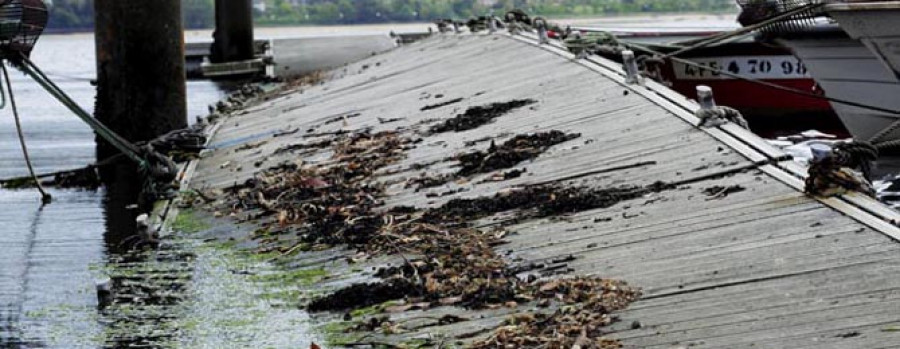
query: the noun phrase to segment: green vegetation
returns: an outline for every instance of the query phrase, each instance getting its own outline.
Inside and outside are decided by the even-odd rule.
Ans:
[[[365,334],[355,333],[352,332],[353,328],[359,324],[358,322],[338,321],[334,321],[317,327],[316,332],[322,334],[327,345],[332,346],[343,346],[343,344],[357,342],[365,336]]]
[[[184,209],[179,212],[172,224],[172,228],[177,231],[188,234],[200,232],[210,228],[208,224],[197,218],[192,209]]]
[[[383,312],[388,307],[398,305],[401,303],[397,301],[389,301],[384,303],[363,308],[352,310],[350,313],[353,318],[357,318],[379,314]]]
[[[330,275],[326,270],[320,268],[318,269],[301,269],[292,271],[254,276],[255,281],[270,283],[275,283],[281,285],[311,285]]]
[[[499,14],[509,9],[520,8],[531,14],[539,14],[545,16],[595,16],[642,12],[650,12],[727,11],[735,8],[733,0],[496,0],[492,1],[470,0],[310,0],[303,1],[288,0],[266,0],[266,13],[257,13],[257,22],[261,24],[289,25],[296,24],[344,24],[429,21],[442,18],[455,18],[462,19],[485,14],[492,10]],[[293,2],[302,4],[294,7]]]
[[[22,189],[34,187],[34,179],[27,177],[16,178],[7,180],[1,183],[0,182],[0,187],[7,189]]]
[[[643,12],[717,12],[735,10],[734,0],[257,0],[254,8],[257,24],[262,25],[356,24],[367,23],[431,21],[442,18],[456,18],[461,19],[484,14],[492,10],[499,14],[509,9],[520,8],[530,13],[546,16],[596,16]],[[93,25],[92,9],[94,0],[53,0],[50,27],[60,29],[90,29]],[[211,28],[214,23],[214,0],[182,0],[186,28]]]

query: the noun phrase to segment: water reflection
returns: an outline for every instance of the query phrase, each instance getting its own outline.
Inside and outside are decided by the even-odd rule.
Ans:
[[[107,188],[94,191],[78,190],[50,190],[55,200],[51,205],[41,208],[39,196],[33,190],[13,191],[0,189],[0,348],[103,348],[107,331],[102,314],[98,313],[95,281],[104,274],[108,261],[118,261],[128,250],[122,241],[134,233],[137,210],[130,208],[137,200],[140,183],[119,181]],[[38,173],[44,173],[78,168],[95,162],[94,134],[75,117],[22,74],[12,72],[12,78],[30,150]],[[93,36],[87,35],[44,36],[31,57],[51,75],[53,79],[85,109],[92,110],[95,89],[87,82],[95,76]],[[12,121],[6,111],[0,111],[0,178],[18,177],[26,174]],[[223,94],[219,86],[209,82],[193,81],[188,83],[190,117],[206,114],[206,106],[220,99]],[[137,178],[124,173],[121,178]],[[116,342],[111,342],[107,347],[117,347]]]
[[[126,243],[135,233],[135,220],[140,213],[137,205],[142,185],[139,179],[134,166],[126,163],[119,163],[105,167],[100,171],[106,187],[103,205],[106,218],[105,222],[106,230],[104,237],[108,253],[114,255],[126,253],[130,250],[130,246]]]
[[[24,282],[21,286],[21,291],[14,299],[14,303],[7,304],[0,311],[4,313],[0,322],[0,333],[6,333],[10,334],[9,338],[0,337],[0,347],[5,348],[35,348],[44,347],[38,342],[27,343],[22,337],[22,331],[18,326],[23,323],[22,317],[26,291],[32,288],[28,278],[32,263],[28,263],[22,268],[19,276]],[[40,220],[46,204],[41,204],[34,213],[29,226],[24,243],[25,248],[24,252],[29,258],[33,255]]]

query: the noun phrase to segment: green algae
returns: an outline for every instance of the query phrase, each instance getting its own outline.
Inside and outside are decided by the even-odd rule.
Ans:
[[[34,187],[34,179],[26,177],[21,177],[23,178],[18,178],[7,180],[0,182],[0,187],[5,189],[14,190],[25,189]]]
[[[292,271],[271,273],[273,274],[256,275],[251,278],[255,281],[266,283],[276,283],[282,285],[311,285],[324,279],[330,275],[329,272],[321,268],[315,269],[301,269]]]
[[[436,344],[431,341],[424,339],[411,339],[398,344],[397,347],[403,349],[421,349],[433,347]]]
[[[210,228],[209,224],[197,218],[195,212],[191,209],[182,209],[178,214],[172,223],[172,229],[187,234],[191,234],[201,232]]]
[[[338,347],[345,346],[350,343],[355,343],[366,337],[366,334],[360,333],[354,333],[353,329],[359,325],[359,322],[349,321],[334,321],[317,326],[315,330],[324,336],[324,342],[330,347]]]
[[[351,311],[350,314],[353,318],[363,317],[370,316],[378,314],[383,313],[386,308],[397,305],[402,303],[398,301],[388,301],[381,304],[371,306],[363,308],[356,309]]]

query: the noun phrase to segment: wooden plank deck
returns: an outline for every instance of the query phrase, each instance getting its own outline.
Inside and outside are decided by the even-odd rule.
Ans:
[[[200,188],[221,188],[246,180],[260,170],[298,157],[291,154],[274,155],[277,148],[316,140],[315,134],[347,130],[414,130],[425,120],[449,118],[472,106],[531,97],[539,103],[510,113],[485,126],[465,132],[424,136],[421,145],[409,151],[407,159],[384,170],[380,180],[390,183],[388,205],[435,206],[454,198],[485,196],[516,186],[557,181],[600,188],[666,182],[681,184],[676,188],[604,209],[578,213],[559,219],[532,220],[508,227],[510,244],[499,247],[513,261],[539,260],[559,256],[574,255],[571,274],[622,279],[645,290],[645,297],[620,314],[622,320],[610,330],[629,347],[670,348],[688,347],[709,348],[865,348],[900,347],[900,333],[889,329],[900,322],[900,245],[890,236],[898,236],[893,211],[857,196],[816,200],[803,195],[799,186],[802,170],[782,161],[784,155],[747,132],[729,126],[707,130],[695,128],[691,102],[652,82],[639,87],[622,85],[621,71],[608,60],[574,61],[556,46],[537,47],[531,37],[477,36],[438,36],[333,71],[331,81],[280,96],[226,120],[211,142],[217,149],[199,163],[191,185]],[[488,139],[503,140],[515,134],[550,130],[581,133],[582,138],[554,147],[535,160],[516,167],[527,168],[527,175],[509,181],[480,183],[484,176],[419,192],[403,186],[402,180],[420,175],[453,172],[452,162],[440,161],[453,154],[473,149],[466,142]],[[424,329],[404,336],[466,333],[502,321],[505,312],[484,312],[480,320]],[[714,186],[741,186],[745,190],[720,198],[710,198],[701,191]],[[421,107],[460,97],[462,102],[424,112]],[[464,313],[460,308],[439,308],[430,313]],[[255,149],[235,152],[241,145],[266,142]],[[311,153],[304,161],[323,161],[328,157]],[[436,163],[423,170],[410,170],[411,164]],[[441,197],[427,195],[461,189],[465,191]],[[272,134],[295,130],[293,134],[277,137]],[[383,124],[378,118],[400,120]],[[488,143],[481,142],[473,148],[484,149]]]

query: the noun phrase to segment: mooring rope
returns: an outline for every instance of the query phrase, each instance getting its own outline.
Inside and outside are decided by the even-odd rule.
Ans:
[[[879,152],[875,146],[867,142],[854,141],[852,142],[839,142],[831,148],[830,154],[822,159],[814,159],[810,164],[804,190],[807,194],[818,196],[830,196],[840,192],[834,192],[835,187],[856,191],[874,197],[875,192],[871,185],[871,162],[878,158]],[[861,178],[851,173],[844,172],[841,168],[858,169],[863,173]]]
[[[117,134],[82,108],[61,89],[35,64],[23,54],[9,62],[32,78],[42,87],[71,111],[84,122],[98,135],[118,150],[125,156],[136,163],[139,172],[144,178],[144,189],[141,194],[150,203],[163,195],[168,196],[172,195],[174,187],[173,183],[177,174],[177,167],[171,159],[157,151],[155,147],[164,147],[170,150],[184,148],[189,152],[199,152],[197,130],[174,132],[166,135],[161,139],[138,145],[130,142]],[[43,189],[32,168],[26,151],[26,158],[32,178],[46,199],[50,198]],[[12,91],[5,65],[4,71],[11,98]],[[18,123],[18,116],[13,102],[13,107]],[[24,138],[20,127],[20,139]],[[25,144],[23,139],[22,143],[24,150]]]
[[[21,57],[22,63],[20,68],[37,82],[52,95],[67,107],[94,130],[101,137],[142,167],[148,167],[147,161],[142,155],[142,151],[135,145],[129,142],[104,125],[84,110],[47,77],[35,64],[26,57]]]
[[[836,185],[846,189],[858,191],[870,195],[874,195],[870,185],[862,181],[871,181],[871,162],[878,158],[879,151],[898,146],[898,142],[894,141],[879,143],[863,141],[841,142],[833,148],[832,154],[822,161],[811,164],[805,190],[809,195],[826,195],[828,186]],[[772,83],[742,76],[726,71],[709,67],[686,59],[670,56],[670,60],[741,80],[799,95],[893,114],[900,114],[900,112],[831,97],[819,95]],[[661,52],[633,43],[622,43],[623,45],[656,55],[653,59],[657,59],[662,56]],[[862,172],[862,178],[856,179],[849,175],[840,173],[840,167],[857,168]],[[877,140],[891,131],[890,128],[872,138]],[[900,128],[900,120],[891,126],[895,129]]]
[[[900,118],[884,129],[880,131],[868,140],[868,141],[872,143],[877,144],[888,143],[886,142],[882,142],[889,134],[898,129],[900,129]]]
[[[17,108],[11,83],[5,62],[0,61],[0,65],[9,95],[9,101],[14,118],[18,136],[28,170],[36,186],[42,197],[42,202],[46,204],[52,202],[52,197],[43,187],[36,175],[32,163],[25,140],[24,134]],[[6,99],[4,95],[4,105]]]

